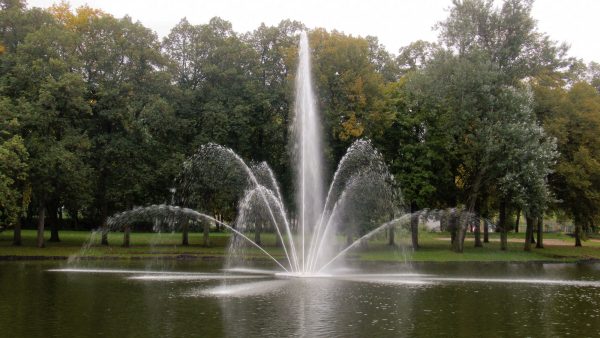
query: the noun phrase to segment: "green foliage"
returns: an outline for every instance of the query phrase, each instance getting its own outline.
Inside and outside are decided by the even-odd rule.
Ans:
[[[66,2],[44,9],[28,9],[22,1],[0,1],[0,201],[0,221],[12,224],[27,211],[30,216],[45,205],[51,216],[64,209],[99,226],[108,214],[138,205],[171,201],[170,189],[185,157],[195,153],[202,144],[215,142],[232,148],[245,159],[269,162],[282,185],[284,196],[293,211],[293,189],[289,137],[299,32],[307,28],[300,22],[285,20],[274,26],[263,25],[245,34],[236,33],[228,21],[216,17],[204,24],[194,24],[182,19],[161,42],[152,31],[126,17],[120,19],[86,5],[73,11]],[[318,28],[309,32],[315,83],[325,136],[325,157],[332,170],[353,140],[366,137],[381,151],[402,191],[405,200],[421,208],[454,206],[496,212],[501,202],[537,216],[551,203],[584,227],[597,225],[600,201],[599,146],[598,63],[585,64],[566,56],[567,49],[539,31],[531,15],[532,1],[455,0],[446,19],[438,24],[440,35],[437,42],[416,41],[401,49],[397,56],[387,52],[375,37],[360,38]],[[192,188],[201,191],[189,203],[203,210],[234,216],[236,188],[224,188],[202,179]],[[364,233],[375,219],[370,212],[384,214],[387,207],[364,200],[368,212],[349,210],[347,221],[354,234]],[[211,172],[192,173],[219,177],[218,184],[245,185],[234,176],[226,177],[216,161]],[[37,202],[28,208],[30,198]]]
[[[427,86],[427,79],[421,74],[413,73],[403,77],[399,82],[388,85],[386,89],[386,101],[389,105],[388,109],[395,113],[391,124],[386,128],[382,136],[374,139],[382,149],[401,188],[404,199],[423,207],[443,207],[448,196],[448,190],[453,184],[453,177],[451,166],[451,155],[447,146],[451,140],[445,129],[447,115],[444,109],[436,106],[434,102],[426,98],[421,86]]]
[[[497,9],[492,1],[469,0],[461,1],[456,0],[447,19],[437,25],[440,32],[440,46],[445,46],[446,50],[421,43],[410,46],[401,54],[409,68],[417,72],[416,83],[411,90],[421,97],[421,102],[435,102],[433,109],[439,111],[438,115],[445,116],[443,127],[451,136],[447,144],[456,186],[462,193],[462,201],[470,211],[492,196],[524,209],[531,214],[541,214],[550,200],[545,179],[549,173],[555,157],[553,140],[545,135],[532,112],[532,101],[524,79],[545,74],[560,74],[569,63],[564,58],[566,47],[558,46],[536,30],[535,22],[531,16],[531,1],[506,1]]]
[[[27,182],[28,176],[28,165],[29,155],[23,141],[23,139],[18,133],[20,127],[14,113],[13,107],[6,98],[0,102],[0,224],[10,225],[14,225],[24,213],[28,206],[30,197],[30,188]]]
[[[572,217],[577,225],[586,228],[597,224],[600,214],[600,143],[597,136],[600,131],[600,94],[594,87],[586,83],[577,83],[569,89],[559,88],[550,88],[539,85],[535,87],[536,99],[536,111],[543,120],[546,129],[550,135],[556,137],[559,154],[558,162],[555,171],[550,177],[550,182],[558,200],[556,206]]]
[[[533,0],[509,0],[503,1],[502,6],[497,8],[492,0],[454,0],[447,19],[438,24],[441,42],[460,55],[483,52],[488,59],[502,70],[503,80],[513,84],[517,80],[544,72],[553,72],[558,69],[567,68],[570,60],[564,58],[568,49],[567,44],[557,45],[544,34],[537,31],[535,19],[531,16]]]
[[[373,42],[366,39],[348,36],[336,31],[329,33],[322,29],[318,29],[311,32],[309,39],[313,51],[312,55],[316,86],[318,90],[317,95],[320,99],[320,109],[323,113],[326,134],[329,138],[328,142],[331,147],[331,153],[327,154],[332,164],[338,161],[352,141],[365,136],[372,136],[381,135],[386,124],[390,119],[390,113],[385,108],[383,92],[384,86],[384,78],[381,70],[384,65],[373,63]]]

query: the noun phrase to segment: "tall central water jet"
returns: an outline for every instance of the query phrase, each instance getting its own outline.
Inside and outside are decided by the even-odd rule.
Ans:
[[[310,49],[306,32],[302,32],[300,36],[299,51],[299,62],[296,77],[296,99],[294,107],[295,117],[293,127],[295,142],[295,163],[297,163],[296,172],[297,202],[300,239],[302,272],[307,270],[307,263],[308,248],[311,238],[312,231],[317,225],[323,206],[323,193],[322,152],[320,121],[313,91],[310,60]]]

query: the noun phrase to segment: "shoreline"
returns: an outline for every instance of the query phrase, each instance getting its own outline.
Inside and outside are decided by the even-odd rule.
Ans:
[[[189,233],[190,245],[181,246],[181,233],[132,233],[130,247],[119,245],[123,238],[121,233],[109,233],[110,246],[101,245],[87,232],[61,231],[61,242],[47,242],[45,248],[36,248],[36,232],[31,230],[23,230],[23,246],[12,246],[12,232],[0,232],[0,262],[15,261],[63,261],[76,259],[83,261],[146,261],[150,260],[214,262],[226,260],[229,233],[211,233],[209,246],[204,246],[202,233]],[[420,248],[416,251],[411,248],[409,239],[397,236],[396,245],[390,246],[385,238],[377,238],[364,247],[348,253],[345,259],[349,262],[355,261],[367,264],[392,263],[404,263],[417,264],[421,263],[470,262],[494,262],[517,263],[529,262],[548,263],[567,263],[600,262],[600,241],[595,238],[588,241],[581,247],[575,247],[570,236],[563,234],[546,234],[544,240],[544,249],[532,247],[530,252],[524,251],[522,234],[509,234],[508,251],[500,251],[497,233],[490,234],[490,243],[478,248],[472,246],[473,236],[468,236],[465,241],[472,244],[465,245],[463,253],[452,252],[447,233],[421,231],[419,235]],[[266,232],[262,237],[264,248],[279,261],[285,261],[285,254],[280,247],[276,246],[275,236]],[[268,261],[259,250],[248,248],[246,252],[246,259],[257,261]]]
[[[379,264],[392,263],[417,264],[444,264],[449,263],[453,264],[462,263],[470,264],[474,263],[479,264],[492,264],[499,263],[522,264],[534,263],[541,264],[593,264],[600,263],[600,259],[592,257],[571,259],[574,257],[558,257],[554,259],[509,260],[409,260],[404,261],[398,260],[368,260],[357,258],[350,259],[347,261],[354,263],[358,262]],[[222,261],[227,258],[223,255],[200,255],[180,254],[176,255],[137,256],[133,255],[129,256],[116,256],[112,255],[88,256],[77,257],[76,259],[82,261],[137,261],[154,260],[177,261],[198,261],[213,262]],[[70,260],[69,256],[18,255],[0,255],[0,262],[5,262],[18,261],[22,262],[33,261],[61,261]],[[269,262],[269,259],[255,257],[247,259],[254,261],[262,261]]]

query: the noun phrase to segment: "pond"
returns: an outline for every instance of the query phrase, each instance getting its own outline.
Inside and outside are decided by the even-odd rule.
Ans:
[[[251,271],[221,272],[221,263],[195,261],[109,262],[89,262],[75,269],[64,262],[0,262],[0,337],[281,337],[285,336],[360,337],[421,337],[444,336],[452,337],[511,336],[547,337],[552,336],[600,336],[600,263],[565,264],[512,263],[360,264],[349,268],[341,274],[330,278],[289,278]]]

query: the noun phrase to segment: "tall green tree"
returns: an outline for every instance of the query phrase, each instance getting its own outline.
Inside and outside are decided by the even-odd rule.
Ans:
[[[336,163],[343,155],[347,147],[356,139],[367,136],[372,137],[382,134],[385,127],[392,120],[391,113],[385,108],[384,91],[385,80],[373,60],[373,42],[366,39],[348,36],[336,31],[328,32],[322,29],[311,31],[309,39],[312,51],[315,84],[320,103],[319,107],[322,113],[325,135],[329,135],[326,141],[330,150],[326,152],[326,157],[330,163]]]
[[[21,245],[21,219],[24,215],[27,209],[31,196],[31,187],[28,181],[28,165],[29,155],[25,146],[23,139],[20,135],[20,126],[16,115],[14,106],[5,98],[0,103],[0,223],[6,226],[12,226],[14,230],[13,245]]]
[[[556,138],[559,152],[558,162],[554,173],[548,178],[557,199],[556,207],[564,212],[573,219],[575,226],[575,246],[581,246],[581,240],[585,235],[584,231],[597,224],[600,214],[600,143],[597,136],[600,131],[600,95],[596,89],[588,83],[581,82],[575,84],[569,90],[559,87],[549,87],[541,84],[535,86],[536,104],[536,112],[543,119],[544,125],[549,134]]]
[[[286,192],[285,196],[288,201],[293,201],[293,186],[290,161],[292,160],[289,141],[289,132],[292,119],[294,72],[297,63],[296,58],[299,31],[306,29],[300,22],[285,20],[274,26],[267,26],[263,24],[243,38],[255,50],[258,61],[256,74],[258,78],[254,100],[255,109],[249,131],[251,132],[252,156],[256,161],[266,161],[271,165],[278,179]]]
[[[506,121],[517,121],[525,116],[524,123],[535,130],[536,116],[518,113],[529,110],[508,104],[520,95],[509,94],[526,90],[521,83],[524,79],[550,73],[559,74],[569,65],[564,56],[567,49],[564,45],[558,46],[545,35],[538,32],[531,14],[532,1],[506,0],[498,9],[492,1],[467,0],[454,1],[447,19],[438,24],[440,32],[440,42],[451,54],[444,57],[447,65],[438,67],[442,72],[440,86],[450,86],[445,91],[446,103],[453,109],[453,115],[450,119],[450,129],[457,133],[454,137],[454,151],[457,156],[457,180],[464,194],[462,198],[469,212],[473,212],[486,189],[498,183],[500,164],[490,154],[488,139],[490,133],[496,137],[494,141],[500,143],[511,138],[509,131],[504,135],[497,133],[507,125]],[[542,153],[544,139],[541,133],[537,138],[537,146]],[[501,198],[499,204],[512,204],[511,196],[508,201]],[[501,206],[500,210],[505,211],[507,207]],[[492,132],[490,128],[498,129]]]
[[[85,99],[91,109],[91,117],[86,127],[91,143],[91,155],[88,163],[94,169],[93,192],[93,203],[86,213],[99,224],[104,224],[107,217],[114,212],[149,202],[163,202],[170,199],[169,190],[176,165],[182,158],[168,140],[172,138],[177,139],[176,129],[178,125],[172,108],[166,99],[169,95],[170,76],[164,69],[166,62],[160,51],[160,46],[155,34],[140,24],[132,22],[130,18],[117,19],[103,13],[89,10],[85,8],[78,9],[75,16],[62,16],[72,21],[65,21],[64,25],[76,33],[79,39],[75,49],[81,65],[79,69],[85,85]],[[107,245],[107,238],[103,235],[103,243]]]
[[[22,132],[25,144],[30,155],[29,176],[38,212],[38,246],[44,246],[44,226],[47,208],[51,207],[51,215],[55,215],[68,191],[83,198],[89,191],[85,182],[89,179],[87,167],[84,160],[89,144],[83,128],[84,121],[89,114],[89,106],[83,97],[84,87],[80,74],[75,73],[79,63],[72,52],[77,38],[49,16],[47,24],[38,30],[30,32],[11,55],[11,67],[4,79],[9,83],[3,89],[4,94],[14,99],[22,121]],[[51,239],[58,240],[58,225],[54,221]]]
[[[385,130],[381,137],[374,138],[390,165],[390,169],[401,187],[402,195],[410,211],[414,213],[421,208],[447,207],[448,196],[454,185],[454,177],[451,164],[451,154],[447,146],[450,141],[446,128],[448,112],[444,107],[438,106],[435,100],[427,97],[428,80],[433,80],[421,73],[413,72],[404,76],[399,82],[386,85],[386,101],[390,105],[389,110],[394,113],[392,122]],[[411,220],[411,228],[413,248],[418,248],[418,219],[416,215]]]
[[[550,39],[546,34],[540,33],[537,29],[535,20],[531,14],[533,0],[505,0],[498,8],[493,0],[453,0],[453,4],[450,9],[448,18],[437,25],[440,32],[440,42],[455,52],[459,55],[466,55],[483,52],[490,62],[497,65],[502,75],[502,81],[513,84],[524,78],[546,72],[554,72],[559,69],[567,69],[571,61],[565,57],[569,47],[565,44],[558,44]]]

